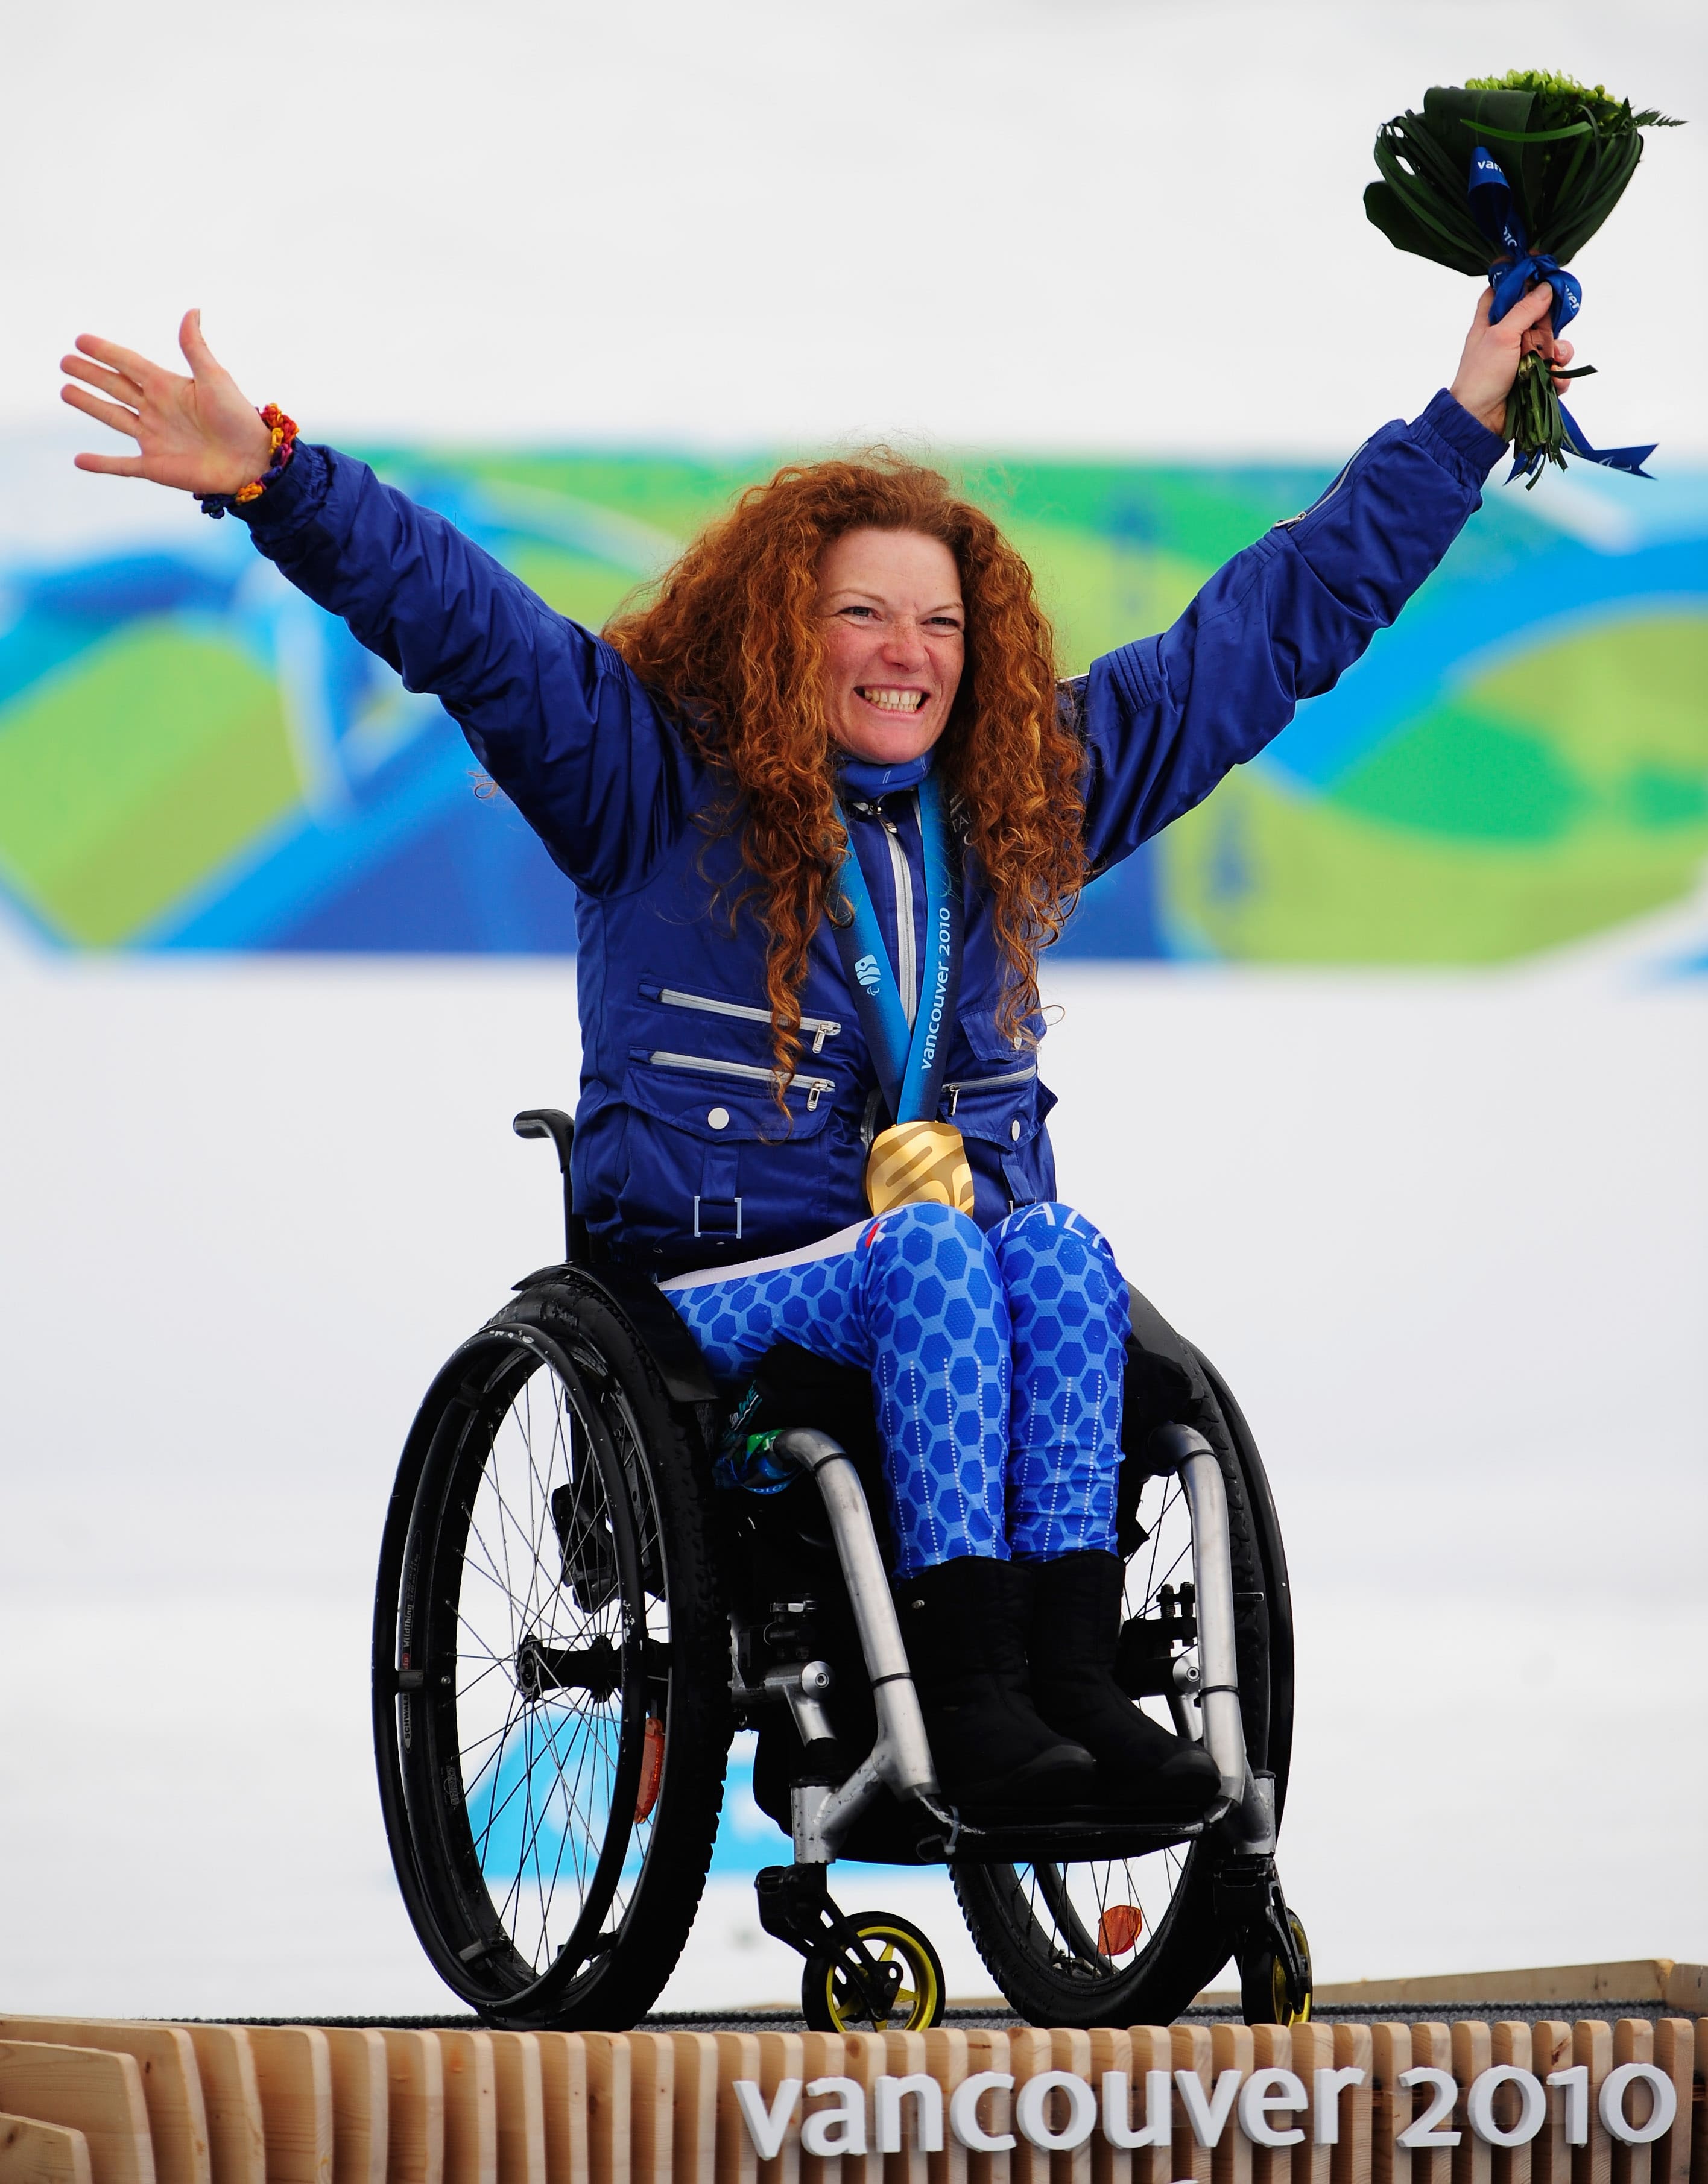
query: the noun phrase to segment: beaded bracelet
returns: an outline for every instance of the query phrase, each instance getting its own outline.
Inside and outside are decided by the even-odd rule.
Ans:
[[[222,519],[229,509],[256,499],[282,475],[292,460],[299,429],[297,424],[276,404],[271,403],[257,413],[271,433],[271,465],[260,476],[241,488],[233,494],[195,495],[204,514],[216,520]]]

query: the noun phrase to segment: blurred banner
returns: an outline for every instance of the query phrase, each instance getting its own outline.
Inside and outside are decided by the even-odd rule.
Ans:
[[[1627,482],[1580,467],[1528,493],[1497,488],[1419,599],[1333,693],[1309,705],[1273,749],[1088,895],[1063,946],[1069,956],[1370,966],[1493,964],[1630,928],[1634,953],[1658,970],[1708,971],[1708,471]],[[177,496],[72,480],[60,449],[17,443],[0,448],[0,914],[49,949],[567,954],[575,947],[572,893],[431,699],[416,698],[254,554],[240,523],[202,521]],[[1011,461],[957,470],[1033,563],[1069,668],[1169,622],[1216,565],[1322,491],[1331,474],[1300,469]],[[646,454],[450,453],[365,449],[387,477],[460,524],[563,611],[594,627],[774,459],[725,463]]]

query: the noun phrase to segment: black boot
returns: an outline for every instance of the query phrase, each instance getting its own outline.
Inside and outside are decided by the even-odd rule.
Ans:
[[[1149,1719],[1119,1686],[1113,1674],[1125,1573],[1121,1561],[1112,1553],[1086,1550],[1031,1566],[1034,1580],[1029,1647],[1035,1705],[1051,1728],[1080,1741],[1098,1762],[1100,1792],[1125,1806],[1160,1818],[1197,1817],[1218,1792],[1220,1770],[1203,1747],[1177,1737]]]
[[[957,1557],[892,1584],[899,1618],[943,1795],[952,1802],[985,1807],[1081,1802],[1094,1794],[1095,1767],[1091,1754],[1041,1721],[1028,1693],[1023,1637],[1030,1572],[1024,1565],[971,1556]]]

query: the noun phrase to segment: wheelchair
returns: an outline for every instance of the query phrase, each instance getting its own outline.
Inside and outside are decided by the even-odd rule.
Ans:
[[[994,1982],[1023,2020],[1058,2026],[1169,2022],[1234,1958],[1248,2022],[1294,2022],[1309,2014],[1312,1974],[1304,1930],[1283,1899],[1274,1854],[1287,1792],[1293,1705],[1293,1646],[1287,1567],[1273,1502],[1250,1429],[1214,1367],[1133,1291],[1118,1522],[1128,1578],[1115,1673],[1125,1691],[1204,1743],[1220,1769],[1220,1793],[1199,1820],[1147,1823],[1113,1808],[963,1815],[941,1796],[887,1583],[879,1458],[867,1379],[779,1344],[734,1412],[665,1297],[644,1273],[592,1262],[571,1195],[569,1117],[533,1109],[515,1117],[516,1134],[554,1141],[563,1179],[566,1257],[534,1273],[439,1371],[410,1430],[384,1524],[372,1632],[372,1719],[383,1821],[407,1914],[438,1975],[485,2020],[505,2028],[626,2029],[651,2008],[686,1943],[712,1859],[733,1734],[757,1728],[754,1795],[792,1839],[794,1858],[756,1875],[760,1922],[803,1956],[802,2014],[817,2030],[921,2030],[941,2020],[944,1975],[929,1937],[896,1914],[842,1911],[828,1888],[834,1859],[946,1867],[963,1917]],[[763,1479],[729,1485],[729,1449],[764,1450]]]

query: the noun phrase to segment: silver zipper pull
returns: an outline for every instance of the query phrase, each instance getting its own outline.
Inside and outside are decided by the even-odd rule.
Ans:
[[[952,1119],[957,1113],[961,1087],[959,1084],[953,1084],[947,1088],[949,1094],[949,1115]]]
[[[808,1112],[815,1111],[821,1094],[824,1087],[822,1080],[810,1080],[808,1095],[806,1105]]]

